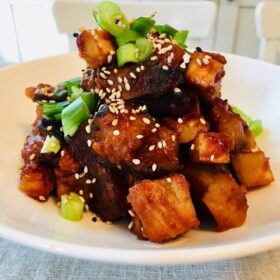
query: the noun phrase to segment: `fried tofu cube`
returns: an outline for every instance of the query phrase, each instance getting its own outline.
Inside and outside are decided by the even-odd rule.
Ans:
[[[157,242],[162,242],[173,238],[188,231],[191,227],[197,227],[199,224],[189,191],[189,185],[184,176],[180,174],[176,174],[166,178],[159,179],[154,181],[148,180],[144,180],[130,188],[129,191],[128,200],[131,205],[134,212],[140,220],[142,224],[142,228],[143,236],[147,237],[150,241]]]
[[[188,143],[194,139],[197,135],[200,132],[209,130],[209,125],[208,123],[203,117],[199,118],[189,118],[184,117],[176,119],[170,118],[166,118],[164,122],[164,124],[175,132],[176,132],[178,139],[179,144]]]
[[[190,184],[192,196],[196,205],[200,206],[199,204],[206,206],[215,220],[217,225],[217,231],[223,231],[243,225],[245,221],[248,207],[247,202],[243,188],[237,184],[233,177],[223,165],[213,165],[193,163],[189,163],[184,168],[184,173]],[[202,207],[198,208],[196,209],[202,209]]]
[[[225,73],[224,68],[225,63],[226,65],[226,59],[221,55],[212,53],[204,52],[200,52],[196,51],[191,55],[189,63],[185,73],[185,78],[188,83],[200,89],[202,95],[207,101],[212,100],[220,96],[221,80]]]
[[[227,135],[222,133],[210,132],[200,132],[190,146],[190,153],[192,161],[196,162],[217,163],[230,163],[230,156],[229,152],[234,148],[234,144],[231,138]]]
[[[112,51],[115,51],[114,41],[112,36],[108,32],[104,30],[93,29],[92,31],[86,30],[81,32],[76,41],[79,52],[80,57],[86,61],[88,67],[92,68],[107,64],[109,62],[108,57]]]
[[[266,158],[264,153],[260,150],[256,151],[242,151],[232,154],[231,158],[231,162],[234,169],[236,175],[240,183],[245,185],[248,188],[262,186],[267,185],[274,181],[274,178],[270,167],[268,158]]]

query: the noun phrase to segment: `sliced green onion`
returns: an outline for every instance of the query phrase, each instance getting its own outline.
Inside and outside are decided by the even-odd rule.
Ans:
[[[55,153],[55,154],[60,150],[61,144],[60,146],[60,141],[54,136],[50,136],[48,135],[45,140],[42,148],[40,153]]]
[[[54,114],[54,118],[58,121],[62,120],[61,119],[61,115],[63,114],[60,113],[55,115]]]
[[[139,62],[143,62],[147,60],[152,54],[152,43],[148,40],[144,38],[140,38],[136,40],[136,48],[139,50],[138,57],[137,57]]]
[[[87,106],[87,105],[82,98],[83,97],[79,97],[73,102],[65,108],[63,109],[61,118],[62,120],[62,125],[65,138],[67,136],[73,136],[77,130],[80,124],[86,119],[90,117],[90,112]]]
[[[72,102],[78,98],[81,94],[82,92],[83,94],[83,89],[79,87],[76,86],[72,86],[71,89],[72,92],[71,97],[71,102]]]
[[[68,105],[69,105],[69,101],[61,101],[63,102],[51,103],[44,103],[43,106],[43,114],[48,117],[51,117],[62,112],[63,109]]]
[[[188,36],[189,32],[190,31],[185,30],[181,30],[181,31],[176,32],[174,36],[174,40],[178,43],[180,47],[185,48],[186,48],[185,42]]]
[[[118,48],[116,53],[117,55],[118,66],[120,67],[124,65],[125,63],[132,62],[137,63],[138,61],[137,54],[136,56],[137,49],[135,45],[131,43],[128,43]]]
[[[77,194],[73,192],[72,192],[68,195],[66,194],[61,196],[61,205],[60,212],[62,217],[68,220],[75,221],[80,221],[83,215],[84,205],[85,204],[84,199]]]
[[[260,120],[253,120],[253,119],[238,108],[236,106],[232,106],[232,111],[237,114],[246,122],[250,129],[254,134],[255,137],[259,136],[262,132],[263,130],[262,121]]]
[[[155,25],[154,27],[157,32],[161,34],[167,34],[165,35],[170,36],[174,37],[177,31],[178,33],[178,30],[177,30],[171,26],[167,24],[165,25]]]
[[[53,96],[54,99],[58,101],[61,100],[65,100],[67,98],[68,94],[68,90],[64,89],[60,90],[57,90]]]
[[[98,7],[99,23],[102,28],[106,30],[113,35],[116,36],[125,30],[129,29],[129,24],[127,19],[117,4],[110,1],[105,1],[100,3]]]
[[[121,46],[127,43],[137,41],[135,40],[141,37],[138,33],[134,31],[129,29],[124,31],[118,35],[117,34],[116,38],[115,38],[118,45],[119,46]]]
[[[131,25],[131,29],[135,31],[143,37],[144,37],[149,33],[151,29],[155,24],[155,20],[151,18],[143,17],[138,17]]]
[[[83,92],[80,97],[82,98],[84,102],[87,106],[91,114],[92,113],[93,113],[95,109],[97,104],[95,96],[92,93],[88,92]]]

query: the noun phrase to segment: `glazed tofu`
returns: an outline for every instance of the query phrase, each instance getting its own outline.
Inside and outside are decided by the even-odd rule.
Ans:
[[[81,32],[76,41],[79,52],[80,57],[86,61],[88,67],[92,68],[107,64],[108,64],[110,59],[109,57],[110,53],[115,53],[115,49],[113,37],[105,30],[91,29],[93,30],[85,30]]]
[[[230,163],[230,151],[234,148],[234,144],[231,138],[227,135],[222,133],[210,132],[200,132],[195,139],[191,144],[190,148],[190,152],[191,160],[195,162],[214,163]]]
[[[184,168],[184,173],[187,179],[190,183],[192,196],[196,206],[200,210],[206,206],[216,222],[217,227],[217,231],[223,231],[243,225],[245,221],[248,207],[246,198],[242,187],[238,185],[226,167],[222,165],[212,165],[192,163],[186,165]]]
[[[201,95],[205,100],[210,101],[216,98],[220,97],[221,80],[225,73],[224,68],[225,63],[226,65],[226,59],[221,55],[212,53],[195,51],[190,58],[189,64],[186,70],[185,74],[185,78],[188,83],[200,89]]]
[[[255,151],[240,151],[237,153],[232,154],[231,158],[231,162],[239,182],[248,188],[262,186],[267,185],[274,181],[274,178],[270,167],[268,158],[266,158],[264,153],[260,150]]]
[[[202,117],[198,118],[194,118],[182,117],[177,119],[171,118],[166,118],[164,122],[164,124],[175,132],[176,132],[178,139],[179,144],[188,143],[195,139],[199,132],[208,131],[209,129],[209,125],[207,121]]]
[[[210,118],[216,131],[226,134],[232,138],[234,142],[234,150],[247,149],[252,149],[256,147],[256,143],[254,137],[252,133],[245,122],[241,118],[238,114],[233,113],[230,107],[226,101],[219,99],[214,102],[211,109]]]
[[[190,196],[189,185],[184,176],[180,174],[176,174],[169,177],[152,181],[150,180],[144,180],[129,189],[128,201],[132,205],[132,209],[141,222],[142,226],[141,232],[143,236],[154,242],[161,242],[166,241],[184,233],[193,227],[197,227],[199,224],[193,204]]]

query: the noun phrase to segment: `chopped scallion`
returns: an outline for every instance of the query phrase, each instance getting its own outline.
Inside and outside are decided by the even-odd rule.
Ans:
[[[186,48],[185,42],[188,36],[189,31],[185,30],[181,30],[181,31],[176,32],[174,36],[174,40],[177,42],[180,47],[185,48]]]
[[[63,102],[51,103],[44,103],[43,106],[43,113],[45,116],[50,118],[57,114],[61,113],[64,108],[68,105],[69,105],[69,101],[61,101]]]
[[[60,143],[59,139],[58,139],[54,136],[50,136],[48,135],[45,140],[43,146],[41,150],[41,153],[55,153],[55,154],[59,151],[61,146]]]
[[[118,45],[119,46],[121,46],[127,43],[137,41],[135,40],[141,37],[137,32],[129,29],[124,31],[123,32],[116,36],[116,38],[115,38]]]
[[[152,52],[152,43],[148,40],[145,38],[140,38],[136,40],[136,48],[139,50],[137,56],[139,62],[143,62],[145,61],[151,56]]]
[[[131,29],[135,31],[143,37],[144,37],[149,33],[151,29],[155,24],[155,20],[151,18],[143,17],[138,17],[131,25]]]
[[[161,34],[166,34],[168,36],[172,36],[173,38],[177,31],[179,30],[177,30],[171,26],[167,24],[165,25],[155,25],[154,27],[157,32]]]
[[[116,53],[117,55],[118,66],[120,67],[129,62],[132,62],[137,63],[138,61],[137,54],[136,56],[137,49],[135,45],[136,44],[128,43],[118,48]]]

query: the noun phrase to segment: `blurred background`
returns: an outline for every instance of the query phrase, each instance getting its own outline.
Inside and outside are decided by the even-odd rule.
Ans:
[[[198,45],[209,50],[236,54],[264,60],[280,65],[280,0],[270,1],[265,4],[258,0],[218,0],[206,1],[186,0],[176,1],[158,0],[157,2],[136,0],[126,1],[119,0],[118,3],[130,6],[135,3],[144,3],[137,8],[138,13],[148,16],[145,5],[153,3],[153,7],[159,7],[158,17],[164,14],[165,20],[167,15],[176,20],[177,25],[182,25],[186,29],[190,28],[190,46],[194,48]],[[66,53],[75,49],[75,42],[72,33],[78,31],[78,25],[88,27],[94,24],[89,7],[96,5],[96,1],[58,0],[0,0],[0,66],[58,54]],[[201,4],[199,11],[194,11],[191,17],[188,13],[184,16],[184,11],[181,5],[185,3]],[[208,6],[202,11],[205,2],[211,2],[215,4],[215,11],[211,13]],[[192,37],[192,30],[197,33]],[[207,32],[202,32],[203,27]],[[82,5],[86,5],[84,10]]]

